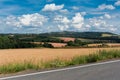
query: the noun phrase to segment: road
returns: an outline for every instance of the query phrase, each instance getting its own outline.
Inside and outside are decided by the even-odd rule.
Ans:
[[[120,80],[120,60],[115,60],[117,61],[112,61],[100,63],[91,64],[80,66],[68,68],[61,69],[48,71],[41,72],[28,74],[16,76],[8,77],[4,78],[0,78],[0,80]]]

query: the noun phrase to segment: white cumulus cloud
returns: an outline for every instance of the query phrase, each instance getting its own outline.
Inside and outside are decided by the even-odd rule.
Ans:
[[[53,3],[51,4],[46,4],[42,10],[43,11],[55,11],[63,9],[64,5],[65,4],[59,5],[57,5]]]
[[[105,15],[104,13],[104,17],[108,19],[111,19],[111,16],[110,15],[106,13]]]
[[[82,13],[75,13],[75,16],[71,17],[73,18],[68,19],[66,16],[58,15],[54,18],[54,22],[58,24],[55,25],[57,25],[59,29],[63,31],[63,30],[70,29],[70,28],[73,29],[77,30],[82,28],[82,27],[84,23],[84,17],[80,14]]]
[[[5,20],[6,24],[10,26],[21,27],[27,26],[38,27],[42,26],[44,22],[45,22],[49,19],[44,16],[37,13],[33,13],[35,14],[26,14],[18,17],[12,16],[8,16]]]
[[[7,24],[5,25],[17,27],[22,27],[20,23],[17,19],[17,17],[13,16],[9,16],[3,21]]]
[[[84,23],[84,18],[80,13],[76,13],[74,17],[72,19],[72,26],[76,28],[80,29]]]
[[[98,8],[98,9],[102,10],[109,9],[107,10],[112,10],[116,8],[112,5],[101,4],[103,5],[99,5]]]
[[[70,27],[67,25],[58,25],[59,30],[62,31],[66,30]]]
[[[42,26],[44,22],[48,21],[46,20],[48,19],[44,16],[37,13],[32,14],[23,15],[20,17],[18,17],[19,22],[24,26],[37,26],[35,27],[39,26]]]
[[[113,17],[112,17],[108,14],[107,13],[103,15],[104,16],[90,18],[88,19],[87,20],[85,24],[86,24],[86,28],[87,26],[90,30],[99,31],[116,31],[115,24],[113,27],[113,22],[112,24],[111,19],[113,19]],[[101,17],[102,17],[102,18],[101,19]]]
[[[71,21],[66,17],[61,15],[57,15],[54,19],[54,21],[60,23],[58,22],[65,24],[67,24]]]

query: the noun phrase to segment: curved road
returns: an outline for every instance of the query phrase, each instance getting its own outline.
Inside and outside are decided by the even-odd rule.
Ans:
[[[41,72],[28,74],[24,75],[9,77],[4,78],[0,78],[0,80],[120,80],[120,60],[115,60],[117,61],[112,61],[100,63],[90,64],[81,66],[68,68],[55,70]]]

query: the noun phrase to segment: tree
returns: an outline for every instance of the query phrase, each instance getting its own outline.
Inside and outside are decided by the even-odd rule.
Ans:
[[[76,39],[74,40],[76,41],[71,41],[67,42],[67,45],[70,46],[77,46],[75,47],[86,45],[88,43],[84,42],[80,41],[82,40]]]
[[[50,44],[46,42],[44,42],[43,47],[52,48],[54,47]]]

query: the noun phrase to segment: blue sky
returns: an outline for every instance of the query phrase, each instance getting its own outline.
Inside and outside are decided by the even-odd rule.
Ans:
[[[66,31],[77,31],[81,32],[86,31],[96,31],[111,32],[120,34],[120,0],[0,0],[0,33],[42,33],[47,32]]]

